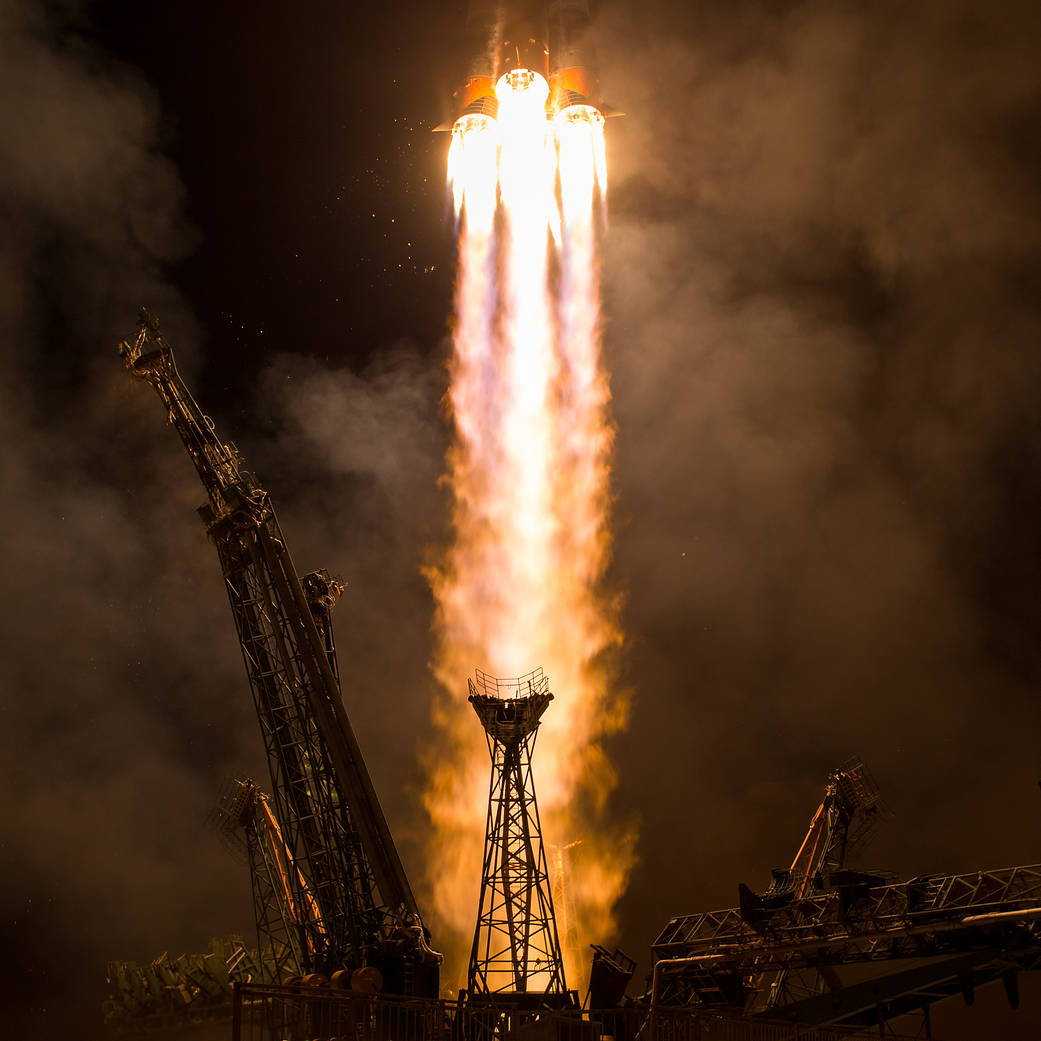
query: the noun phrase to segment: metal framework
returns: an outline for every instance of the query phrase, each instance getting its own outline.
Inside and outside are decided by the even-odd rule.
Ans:
[[[673,918],[653,944],[652,1005],[727,1008],[801,1023],[858,1026],[881,1024],[907,1013],[923,1012],[928,1031],[928,1007],[935,1002],[959,993],[970,1001],[977,985],[1001,979],[1011,1004],[1018,1004],[1017,971],[1041,969],[1041,864],[953,875],[929,875],[894,884],[879,874],[849,870],[843,865],[849,826],[866,806],[880,807],[876,794],[851,800],[842,794],[842,771],[835,772],[792,871],[775,873],[774,885],[760,897],[741,886],[739,907]],[[839,971],[844,965],[879,966],[869,979],[847,984]],[[826,841],[828,819],[847,822]],[[816,840],[817,855],[805,856]],[[874,790],[865,783],[861,796]],[[845,799],[845,812],[835,809]],[[909,960],[899,969],[892,963]]]
[[[748,918],[753,919],[768,908],[794,903],[849,876],[846,867],[847,856],[863,844],[887,814],[876,783],[861,760],[852,759],[828,775],[824,796],[811,821],[805,837],[789,869],[773,873],[773,880],[765,895],[759,896],[742,884],[739,888],[740,905]],[[748,988],[753,996],[746,1005],[747,1010],[760,1013],[816,992],[819,986],[819,974],[785,967],[771,967],[760,972]],[[880,883],[885,880],[882,876],[871,876],[870,880]],[[854,875],[863,882],[869,876]]]
[[[218,808],[217,821],[223,832],[240,838],[249,868],[260,955],[276,969],[273,978],[276,982],[303,975],[308,953],[301,949],[299,940],[307,935],[306,926],[310,918],[316,928],[321,929],[320,911],[300,870],[295,863],[267,797],[252,780],[235,780],[233,789]],[[297,894],[302,892],[306,902],[301,906],[296,903]]]
[[[209,502],[198,510],[218,553],[267,754],[277,820],[293,865],[284,873],[292,909],[285,926],[305,973],[376,966],[393,992],[436,994],[440,957],[428,947],[419,913],[342,701],[329,612],[341,588],[322,571],[299,579],[267,492],[245,468],[236,447],[221,441],[178,374],[171,347],[160,336],[157,321],[142,309],[138,335],[118,347],[130,374],[154,386],[205,487]],[[298,913],[314,901],[318,913]]]
[[[876,783],[862,762],[854,759],[832,772],[827,779],[824,797],[812,819],[807,834],[786,876],[777,878],[772,889],[776,891],[792,890],[800,897],[820,886],[822,874],[840,871],[846,866],[847,856],[865,843],[877,825],[887,814]]]
[[[492,764],[485,848],[479,909],[468,972],[469,999],[492,997],[501,1002],[534,1000],[539,1003],[565,1004],[572,999],[567,991],[532,775],[531,759],[540,720],[553,697],[541,668],[519,679],[499,680],[477,670],[476,682],[469,680],[469,699],[484,728]]]
[[[108,963],[109,996],[103,1003],[105,1026],[112,1035],[139,1038],[144,1030],[183,1029],[203,1022],[226,1020],[233,1017],[233,984],[276,981],[275,966],[245,947],[241,938],[235,935],[224,938],[212,938],[206,954],[183,954],[174,959],[165,952],[150,962],[114,961]]]
[[[235,986],[232,1041],[271,1041],[272,1037],[294,1041],[439,1041],[490,1038],[536,1038],[540,1041],[594,1041],[605,1037],[621,1041],[868,1041],[872,1035],[846,1028],[811,1027],[741,1017],[711,1009],[651,1010],[642,1004],[610,1009],[509,1009],[509,1032],[505,1031],[499,1012],[482,1004],[395,999],[326,987],[278,987],[241,983]]]

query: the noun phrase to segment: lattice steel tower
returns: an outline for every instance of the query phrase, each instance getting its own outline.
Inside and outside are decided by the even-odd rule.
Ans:
[[[469,680],[469,699],[485,730],[492,763],[489,804],[480,903],[468,973],[468,987],[471,1000],[489,996],[521,1003],[565,1004],[571,999],[566,987],[532,775],[531,759],[540,720],[553,697],[541,668],[519,679],[501,680],[476,670],[476,682]]]
[[[277,912],[301,972],[326,974],[377,967],[390,993],[436,996],[441,956],[429,948],[419,911],[343,703],[329,611],[343,588],[322,571],[299,577],[268,493],[247,469],[234,446],[221,440],[178,373],[170,345],[160,336],[157,320],[142,309],[138,334],[118,348],[130,373],[155,388],[204,485],[209,502],[198,510],[216,547],[267,754],[275,815],[263,814],[273,863],[268,890],[278,898],[258,912],[258,929],[262,936]]]

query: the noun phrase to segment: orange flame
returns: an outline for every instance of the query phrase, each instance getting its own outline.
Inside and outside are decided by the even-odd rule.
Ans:
[[[499,119],[465,116],[454,129],[448,172],[460,221],[455,333],[449,401],[455,434],[446,475],[453,492],[453,542],[438,565],[428,571],[437,604],[438,651],[432,667],[442,691],[433,715],[439,738],[429,764],[425,804],[434,826],[428,882],[438,944],[446,951],[446,984],[460,984],[477,914],[489,767],[482,732],[466,700],[466,678],[476,665],[495,675],[520,675],[541,664],[557,700],[544,718],[533,764],[545,841],[569,849],[566,878],[552,880],[568,896],[562,940],[570,987],[580,986],[588,943],[608,941],[614,928],[612,913],[632,866],[634,836],[605,820],[605,801],[616,783],[601,740],[625,724],[626,697],[612,686],[611,658],[621,641],[616,602],[601,589],[609,554],[610,393],[600,354],[595,195],[607,187],[602,115],[592,106],[572,106],[550,123],[545,110],[548,89],[542,76],[518,69],[498,81]],[[548,230],[558,251],[554,279]]]

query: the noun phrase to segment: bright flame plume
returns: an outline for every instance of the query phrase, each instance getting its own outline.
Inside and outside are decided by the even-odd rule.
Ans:
[[[601,740],[625,724],[626,698],[611,684],[611,656],[621,642],[617,604],[601,587],[610,552],[609,481],[612,440],[608,380],[601,361],[596,198],[607,189],[602,115],[593,106],[572,106],[550,122],[546,116],[547,84],[538,74],[516,69],[496,85],[500,117],[466,116],[454,127],[448,171],[459,223],[455,329],[449,401],[454,430],[446,477],[453,492],[453,542],[429,576],[436,599],[438,648],[433,668],[442,691],[434,715],[439,738],[430,762],[425,803],[434,825],[429,884],[438,942],[448,955],[446,984],[459,985],[476,920],[489,771],[483,733],[466,700],[466,678],[476,666],[498,676],[516,676],[542,665],[557,699],[543,721],[533,770],[545,837],[549,844],[570,851],[552,885],[567,898],[560,925],[570,987],[583,986],[588,944],[607,942],[614,927],[612,912],[632,866],[634,836],[605,820],[605,803],[616,782]]]

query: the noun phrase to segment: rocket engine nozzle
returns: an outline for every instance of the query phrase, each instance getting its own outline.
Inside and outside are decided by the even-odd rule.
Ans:
[[[493,119],[497,118],[499,104],[495,91],[495,84],[490,76],[479,75],[470,77],[456,93],[455,97],[458,105],[456,121],[472,115],[483,116]]]
[[[603,118],[603,113],[599,100],[599,80],[588,68],[575,66],[556,70],[550,78],[550,109],[555,117],[563,116],[567,111],[577,106],[595,110]]]
[[[592,49],[587,44],[589,21],[588,0],[509,0],[504,5],[497,0],[470,0],[465,30],[480,49],[469,78],[453,95],[455,114],[451,121],[434,128],[439,131],[462,129],[475,121],[498,120],[501,97],[496,94],[507,86],[516,93],[538,84],[539,91],[548,88],[547,118],[596,122],[620,113],[603,105]]]

